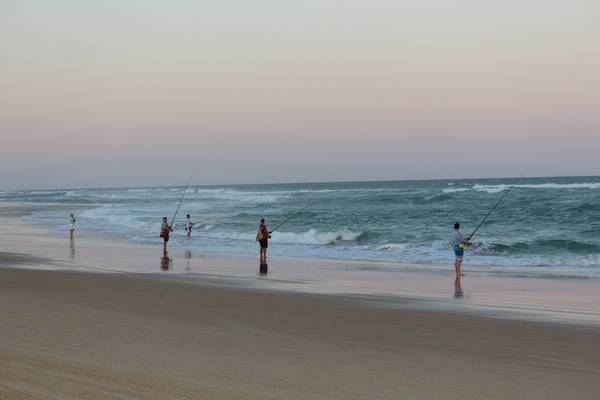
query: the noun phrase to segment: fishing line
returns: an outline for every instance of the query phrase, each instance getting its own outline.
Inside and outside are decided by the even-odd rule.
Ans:
[[[209,217],[193,223],[196,224],[197,224],[207,220],[209,220],[217,217],[215,216],[211,216],[213,217]]]
[[[177,208],[175,212],[174,216],[170,225],[171,228],[173,224],[175,220],[175,219],[186,192],[188,188],[193,176],[197,169],[197,166],[192,173],[183,192]]]
[[[212,219],[218,217],[216,216],[212,216],[195,222],[192,222],[192,226],[193,226],[207,220]],[[215,197],[217,195],[215,194],[211,196],[205,199],[211,199]],[[228,189],[223,189],[222,191],[217,194],[220,194],[226,191]],[[185,195],[185,191],[184,189],[184,193]],[[182,198],[183,200],[183,196],[182,194]],[[188,184],[189,186],[189,181]],[[181,200],[180,203],[181,205]],[[179,225],[174,225],[177,226]],[[195,173],[195,170],[194,171]],[[193,174],[192,175],[193,177]],[[191,181],[191,178],[190,179]],[[187,190],[187,187],[186,188]]]
[[[311,203],[303,208],[299,211],[294,214],[282,223],[272,230],[269,232],[271,233],[273,232],[287,222],[297,215],[303,211],[311,205],[316,203],[318,201],[315,201]]]
[[[215,218],[216,218],[216,216],[212,216],[201,220],[200,221],[192,222],[192,226],[194,226],[201,223],[202,222]],[[180,226],[178,222],[177,224],[173,225],[176,227],[178,227]]]
[[[500,203],[503,199],[513,187],[517,184],[519,180],[525,176],[535,165],[533,165],[515,181],[493,207],[484,218],[469,237],[469,241],[489,216]]]
[[[211,219],[216,218],[216,216],[210,216],[212,217],[205,218],[199,221],[193,222],[192,221],[192,226],[194,226],[203,222]]]

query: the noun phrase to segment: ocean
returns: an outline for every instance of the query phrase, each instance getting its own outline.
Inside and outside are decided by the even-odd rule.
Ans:
[[[305,258],[383,262],[381,268],[394,268],[386,263],[416,264],[422,267],[446,265],[452,266],[454,259],[450,237],[455,222],[460,222],[463,236],[469,236],[501,198],[506,195],[477,231],[473,239],[473,247],[466,249],[463,268],[475,268],[497,274],[575,277],[598,277],[600,273],[600,177],[559,177],[555,178],[520,178],[489,179],[420,180],[406,181],[315,183],[204,186],[191,184],[183,194],[185,186],[159,187],[0,191],[0,201],[28,204],[69,206],[69,212],[49,209],[26,216],[23,220],[47,226],[51,230],[68,232],[67,215],[73,212],[77,220],[75,232],[95,232],[118,235],[135,242],[162,244],[159,235],[162,218],[166,216],[170,223],[180,202],[169,247],[218,253],[259,254],[255,236],[260,219],[265,218],[268,229],[276,229],[269,243],[268,255]],[[187,237],[184,227],[185,215],[190,213],[195,224],[191,237]]]

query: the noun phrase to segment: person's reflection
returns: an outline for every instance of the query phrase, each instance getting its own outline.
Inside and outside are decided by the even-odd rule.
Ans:
[[[75,254],[74,239],[72,236],[70,239],[70,256],[71,260],[74,260]]]
[[[167,253],[163,253],[163,258],[162,256],[160,266],[161,270],[166,271],[172,268],[172,259],[168,257]]]
[[[266,275],[268,272],[268,264],[267,266],[266,262],[261,262],[259,267],[259,271],[260,275]]]
[[[192,257],[192,251],[190,250],[185,250],[184,252],[186,260],[186,271],[190,271],[190,260]]]
[[[454,297],[457,298],[462,298],[463,296],[463,291],[461,285],[461,280],[460,282],[461,277],[460,276],[456,276],[454,284],[455,289],[454,293]]]

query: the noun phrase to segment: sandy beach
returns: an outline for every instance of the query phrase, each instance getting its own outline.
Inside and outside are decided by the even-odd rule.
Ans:
[[[68,232],[54,232],[19,220],[30,208],[4,204],[0,208],[0,311],[0,399],[597,399],[600,391],[598,282],[578,279],[568,281],[494,278],[469,273],[462,283],[462,301],[455,301],[452,274],[415,272],[416,266],[408,266],[394,284],[377,292],[364,277],[340,283],[334,274],[301,279],[302,272],[340,262],[298,259],[270,259],[268,276],[258,274],[258,257],[245,256],[171,253],[166,261],[159,256],[160,242],[156,246],[128,243],[118,239],[76,232],[75,244],[69,243]]]

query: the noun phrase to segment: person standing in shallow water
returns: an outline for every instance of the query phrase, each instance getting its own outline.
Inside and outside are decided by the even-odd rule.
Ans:
[[[193,224],[193,223],[191,220],[190,214],[187,214],[186,220],[185,223],[185,228],[187,232],[187,236],[190,237]]]
[[[462,274],[460,270],[464,254],[464,245],[471,246],[472,242],[469,242],[470,237],[463,238],[459,231],[460,225],[459,223],[455,223],[453,233],[452,231],[451,237],[456,258],[455,261],[455,268],[457,277],[465,276],[465,274]]]
[[[171,227],[172,226],[169,226],[167,217],[163,217],[162,227],[161,228],[163,232],[164,230],[163,243],[163,251],[166,255],[167,251],[167,243],[169,240],[169,233],[173,231]]]
[[[258,239],[260,246],[260,260],[266,262],[266,256],[268,245],[268,238],[271,238],[270,233],[267,228],[265,224],[265,220],[261,218],[260,223],[258,230],[258,234],[257,236],[261,237]]]
[[[73,238],[74,236],[74,227],[76,220],[74,217],[74,214],[70,214],[68,221],[70,229],[70,238]]]

